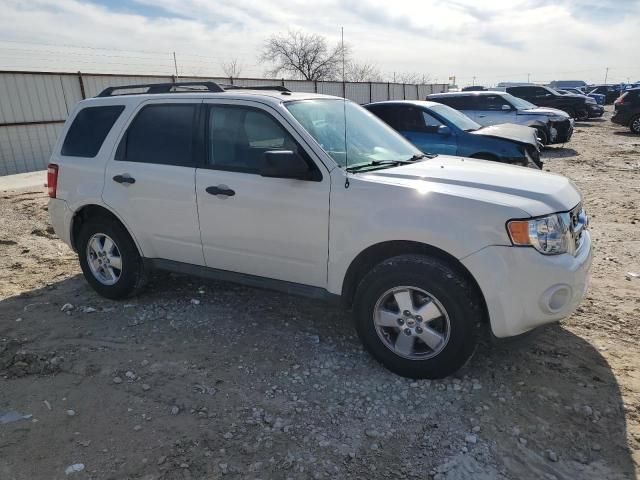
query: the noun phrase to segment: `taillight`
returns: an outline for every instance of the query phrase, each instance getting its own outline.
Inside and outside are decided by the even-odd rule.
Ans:
[[[47,180],[48,194],[50,198],[56,198],[59,166],[56,164],[49,164],[47,171]]]
[[[615,100],[614,104],[616,105],[620,105],[624,104],[624,100],[625,98],[628,94],[628,92],[625,92],[619,97]]]

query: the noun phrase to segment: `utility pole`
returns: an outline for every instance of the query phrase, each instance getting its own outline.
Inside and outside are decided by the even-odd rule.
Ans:
[[[476,86],[475,85],[476,76],[473,76],[472,79],[472,86]]]
[[[607,83],[609,67],[606,67],[605,76],[604,84],[606,85]]]
[[[175,70],[175,75],[176,81],[178,78],[178,70],[176,56],[175,50],[173,53],[174,66]]]

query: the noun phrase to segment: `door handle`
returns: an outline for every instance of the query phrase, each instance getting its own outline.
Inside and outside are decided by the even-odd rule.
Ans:
[[[132,184],[136,183],[134,178],[127,175],[117,175],[113,177],[113,180],[118,183]]]
[[[206,192],[212,195],[216,195],[233,196],[235,195],[235,191],[231,189],[224,185],[220,185],[218,186],[210,186],[206,188]]]

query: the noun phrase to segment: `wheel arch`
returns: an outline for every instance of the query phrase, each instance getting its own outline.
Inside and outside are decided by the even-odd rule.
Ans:
[[[343,305],[349,309],[352,305],[357,287],[364,276],[374,267],[385,260],[399,255],[412,254],[420,254],[435,257],[446,261],[465,276],[477,291],[482,304],[483,321],[489,324],[488,308],[481,288],[469,270],[455,257],[441,249],[427,244],[411,241],[385,241],[368,247],[357,255],[350,264],[346,272],[343,283],[341,297]]]
[[[500,161],[500,157],[497,155],[493,153],[481,151],[473,153],[470,157],[471,158],[484,160],[493,161]]]
[[[77,252],[77,238],[81,228],[84,223],[93,218],[101,217],[111,219],[121,224],[133,241],[141,257],[143,257],[143,253],[137,240],[123,220],[114,212],[103,205],[93,204],[86,204],[77,209],[74,213],[71,223],[70,239],[73,249]]]

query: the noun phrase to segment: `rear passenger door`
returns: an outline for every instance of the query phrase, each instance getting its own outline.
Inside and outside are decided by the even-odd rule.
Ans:
[[[242,101],[205,100],[206,111],[205,140],[206,148],[205,163],[197,171],[196,190],[204,256],[208,267],[324,288],[327,282],[329,201],[330,179],[324,166],[310,157],[303,146],[304,142],[276,111],[257,103]],[[291,150],[302,156],[317,175],[314,180],[305,180],[261,177],[260,166],[264,151]]]
[[[104,202],[120,215],[140,245],[145,257],[166,259],[197,265],[204,265],[197,212],[195,189],[195,165],[198,154],[197,128],[202,100],[181,101],[176,99],[163,99],[144,102],[134,114],[127,128],[122,132],[118,146],[107,165],[103,195]]]

